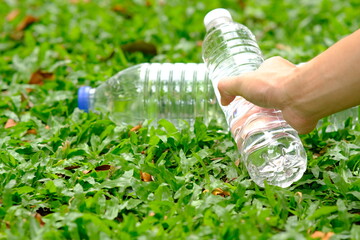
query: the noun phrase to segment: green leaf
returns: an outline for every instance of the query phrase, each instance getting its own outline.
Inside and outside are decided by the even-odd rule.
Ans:
[[[338,207],[336,206],[324,206],[322,207],[321,207],[315,211],[313,215],[309,216],[309,220],[312,220],[317,219],[323,216],[326,216],[332,213],[337,211],[338,209]]]

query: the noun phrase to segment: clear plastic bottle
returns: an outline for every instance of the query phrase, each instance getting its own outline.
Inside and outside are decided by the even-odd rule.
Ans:
[[[221,106],[224,113],[231,132],[236,142],[244,163],[253,181],[260,186],[264,186],[265,179],[268,184],[275,185],[282,187],[287,187],[302,177],[307,165],[307,158],[306,153],[296,131],[287,124],[283,119],[280,111],[273,109],[267,109],[256,106],[241,97],[237,97],[234,101],[227,106]],[[260,50],[254,36],[248,28],[240,24],[233,21],[229,12],[224,9],[215,9],[207,14],[204,19],[204,22],[207,32],[203,45],[203,59],[206,64],[217,97],[220,102],[220,95],[217,86],[220,79],[231,76],[235,76],[247,72],[256,70],[263,61]]]
[[[213,119],[220,124],[225,122],[222,112],[218,104],[204,64],[188,63],[143,63],[126,69],[118,73],[96,88],[92,88],[88,86],[81,87],[78,92],[78,104],[79,108],[87,111],[91,110],[97,112],[101,112],[109,115],[112,120],[117,123],[136,124],[146,119],[154,120],[155,124],[160,119],[164,118],[172,122],[177,125],[181,122],[180,119],[186,120],[192,125],[196,117],[203,117],[206,123]]]

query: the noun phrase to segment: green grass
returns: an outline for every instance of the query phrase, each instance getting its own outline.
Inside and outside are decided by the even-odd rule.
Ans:
[[[65,0],[42,1],[38,0],[0,0],[0,152],[0,239],[297,239],[312,239],[313,232],[334,233],[332,239],[360,239],[360,124],[349,121],[345,128],[337,132],[325,132],[325,126],[301,137],[308,154],[308,168],[302,179],[287,189],[270,186],[261,189],[252,182],[242,164],[238,165],[239,155],[231,136],[214,124],[205,125],[198,119],[193,129],[175,127],[163,119],[156,128],[145,125],[136,131],[131,130],[136,123],[126,126],[117,126],[105,116],[82,112],[77,109],[76,89],[83,84],[96,86],[117,72],[129,66],[144,62],[201,62],[201,42],[206,32],[201,21],[209,10],[219,7],[229,8],[236,21],[243,23],[253,30],[266,57],[281,55],[296,63],[307,61],[341,38],[357,29],[360,24],[360,2],[355,0],[343,1],[329,0],[285,1],[219,1],[142,0],[124,1],[106,0],[75,3]],[[35,16],[38,20],[23,30],[15,30],[27,15]],[[40,74],[44,79],[42,85],[30,83],[31,75],[39,70],[50,74]],[[143,52],[129,50],[129,43],[143,40],[134,49],[144,48]],[[20,13],[10,21],[5,18],[15,8]],[[9,118],[18,122],[14,127],[4,128]],[[143,181],[143,172],[153,175],[153,181]],[[221,195],[211,194],[217,187],[226,192]]]

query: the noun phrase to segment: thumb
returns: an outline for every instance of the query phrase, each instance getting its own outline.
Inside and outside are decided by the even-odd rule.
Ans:
[[[218,82],[218,88],[221,98],[221,103],[224,107],[228,105],[234,100],[236,96],[242,96],[241,87],[242,77],[238,76],[234,77],[230,77],[223,79]]]

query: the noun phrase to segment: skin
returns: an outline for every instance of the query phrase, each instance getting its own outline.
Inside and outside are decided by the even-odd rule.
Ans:
[[[237,96],[241,96],[256,105],[266,108],[273,108],[282,110],[284,119],[295,129],[301,134],[308,133],[314,129],[318,121],[324,117],[340,111],[360,104],[360,30],[357,31],[342,39],[322,53],[303,65],[297,66],[281,57],[273,57],[266,60],[256,71],[244,74],[239,76],[226,78],[219,81],[218,88],[221,95],[221,101],[222,105],[226,106]]]

